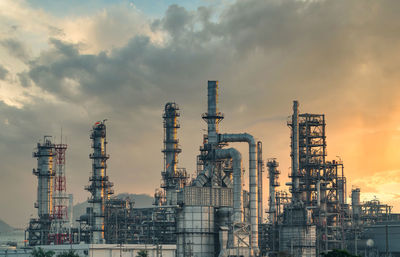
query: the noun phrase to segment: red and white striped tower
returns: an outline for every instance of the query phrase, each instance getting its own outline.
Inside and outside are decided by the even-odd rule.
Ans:
[[[69,221],[68,218],[68,205],[69,197],[66,192],[65,160],[65,153],[68,145],[60,143],[62,144],[55,144],[54,146],[56,154],[56,161],[54,185],[53,204],[53,211],[52,216],[51,231],[52,241],[56,244],[63,244],[69,240],[68,228],[67,225]]]

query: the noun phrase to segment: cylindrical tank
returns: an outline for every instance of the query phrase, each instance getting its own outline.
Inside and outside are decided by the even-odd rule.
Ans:
[[[208,206],[185,206],[180,210],[178,211],[177,228],[177,256],[180,257],[194,256],[201,257],[214,257],[216,249],[215,250],[216,233],[214,213],[214,207]]]
[[[339,203],[343,205],[344,204],[346,203],[346,194],[345,196],[346,188],[346,179],[344,178],[338,178],[337,185],[338,183],[338,191],[339,199]]]
[[[279,239],[279,251],[288,253],[289,256],[300,257],[316,257],[316,227],[313,225],[289,225],[287,226],[283,226],[280,228]]]
[[[361,212],[360,203],[360,188],[357,188],[353,189],[351,194],[352,206],[352,210],[353,218],[354,220],[358,220],[360,217]]]

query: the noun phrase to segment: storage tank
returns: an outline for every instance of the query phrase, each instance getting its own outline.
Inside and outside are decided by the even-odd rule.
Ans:
[[[214,218],[214,207],[210,206],[185,206],[178,211],[177,236],[177,256],[180,257],[194,256],[201,257],[214,257],[215,255],[215,234],[216,232]]]
[[[352,209],[353,219],[354,221],[358,221],[360,218],[361,213],[360,198],[360,188],[355,188],[354,190],[353,188],[351,195],[352,205]]]

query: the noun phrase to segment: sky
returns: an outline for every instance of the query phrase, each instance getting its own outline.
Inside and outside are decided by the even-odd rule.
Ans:
[[[108,152],[111,156],[108,162],[108,173],[116,193],[145,193],[151,195],[159,185],[163,163],[163,138],[162,113],[165,103],[171,101],[178,103],[181,109],[179,136],[182,152],[179,156],[179,167],[185,167],[191,175],[195,171],[196,157],[207,125],[200,118],[206,110],[207,80],[219,80],[219,108],[225,115],[219,130],[225,133],[248,132],[263,142],[264,159],[275,157],[280,162],[281,185],[288,181],[290,132],[286,124],[294,100],[300,101],[300,113],[325,113],[327,124],[328,159],[340,158],[344,161],[348,195],[354,186],[360,187],[363,201],[375,197],[394,206],[394,211],[400,211],[400,101],[400,33],[400,0],[268,0],[198,0],[194,1],[150,0],[81,1],[19,0],[0,0],[0,207],[0,218],[15,227],[24,227],[37,212],[34,208],[37,180],[31,170],[37,166],[32,153],[44,135],[52,135],[59,143],[61,127],[63,132],[63,142],[67,142],[67,191],[73,193],[75,203],[85,201],[90,196],[83,188],[87,185],[91,169],[89,132],[95,121],[107,119]],[[246,146],[234,144],[241,151],[246,160]]]

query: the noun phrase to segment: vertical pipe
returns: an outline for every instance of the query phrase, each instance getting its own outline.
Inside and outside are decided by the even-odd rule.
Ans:
[[[262,149],[262,143],[263,142],[259,141],[257,143],[257,166],[258,186],[258,223],[261,224],[263,223],[263,168]]]
[[[321,201],[321,189],[320,191],[321,187],[320,189],[321,182],[322,181],[318,180],[316,185],[317,189],[317,206],[320,207]]]
[[[73,219],[74,221],[73,212],[73,194],[69,194],[68,196],[69,198],[68,213],[69,217],[68,215],[69,221],[69,233],[71,244],[73,241],[71,240],[73,240],[71,233],[71,229],[73,226]]]
[[[298,202],[300,200],[299,197],[299,105],[298,101],[293,101],[293,105],[292,126],[292,180],[292,197],[294,202]]]
[[[257,201],[258,195],[257,175],[256,168],[257,164],[256,155],[257,146],[253,136],[249,134],[245,133],[239,134],[220,134],[218,138],[218,142],[247,142],[249,146],[249,183],[250,205],[250,212],[251,234],[251,247],[256,255],[257,255],[259,251],[258,244],[258,210],[257,212],[258,199]]]
[[[257,184],[256,161],[256,145],[253,140],[249,145],[249,171],[250,181],[249,185],[250,201],[250,211],[251,233],[251,247],[253,250],[255,255],[258,255],[258,225],[257,220],[258,222],[257,215],[258,217],[257,208],[258,203],[257,198]]]

